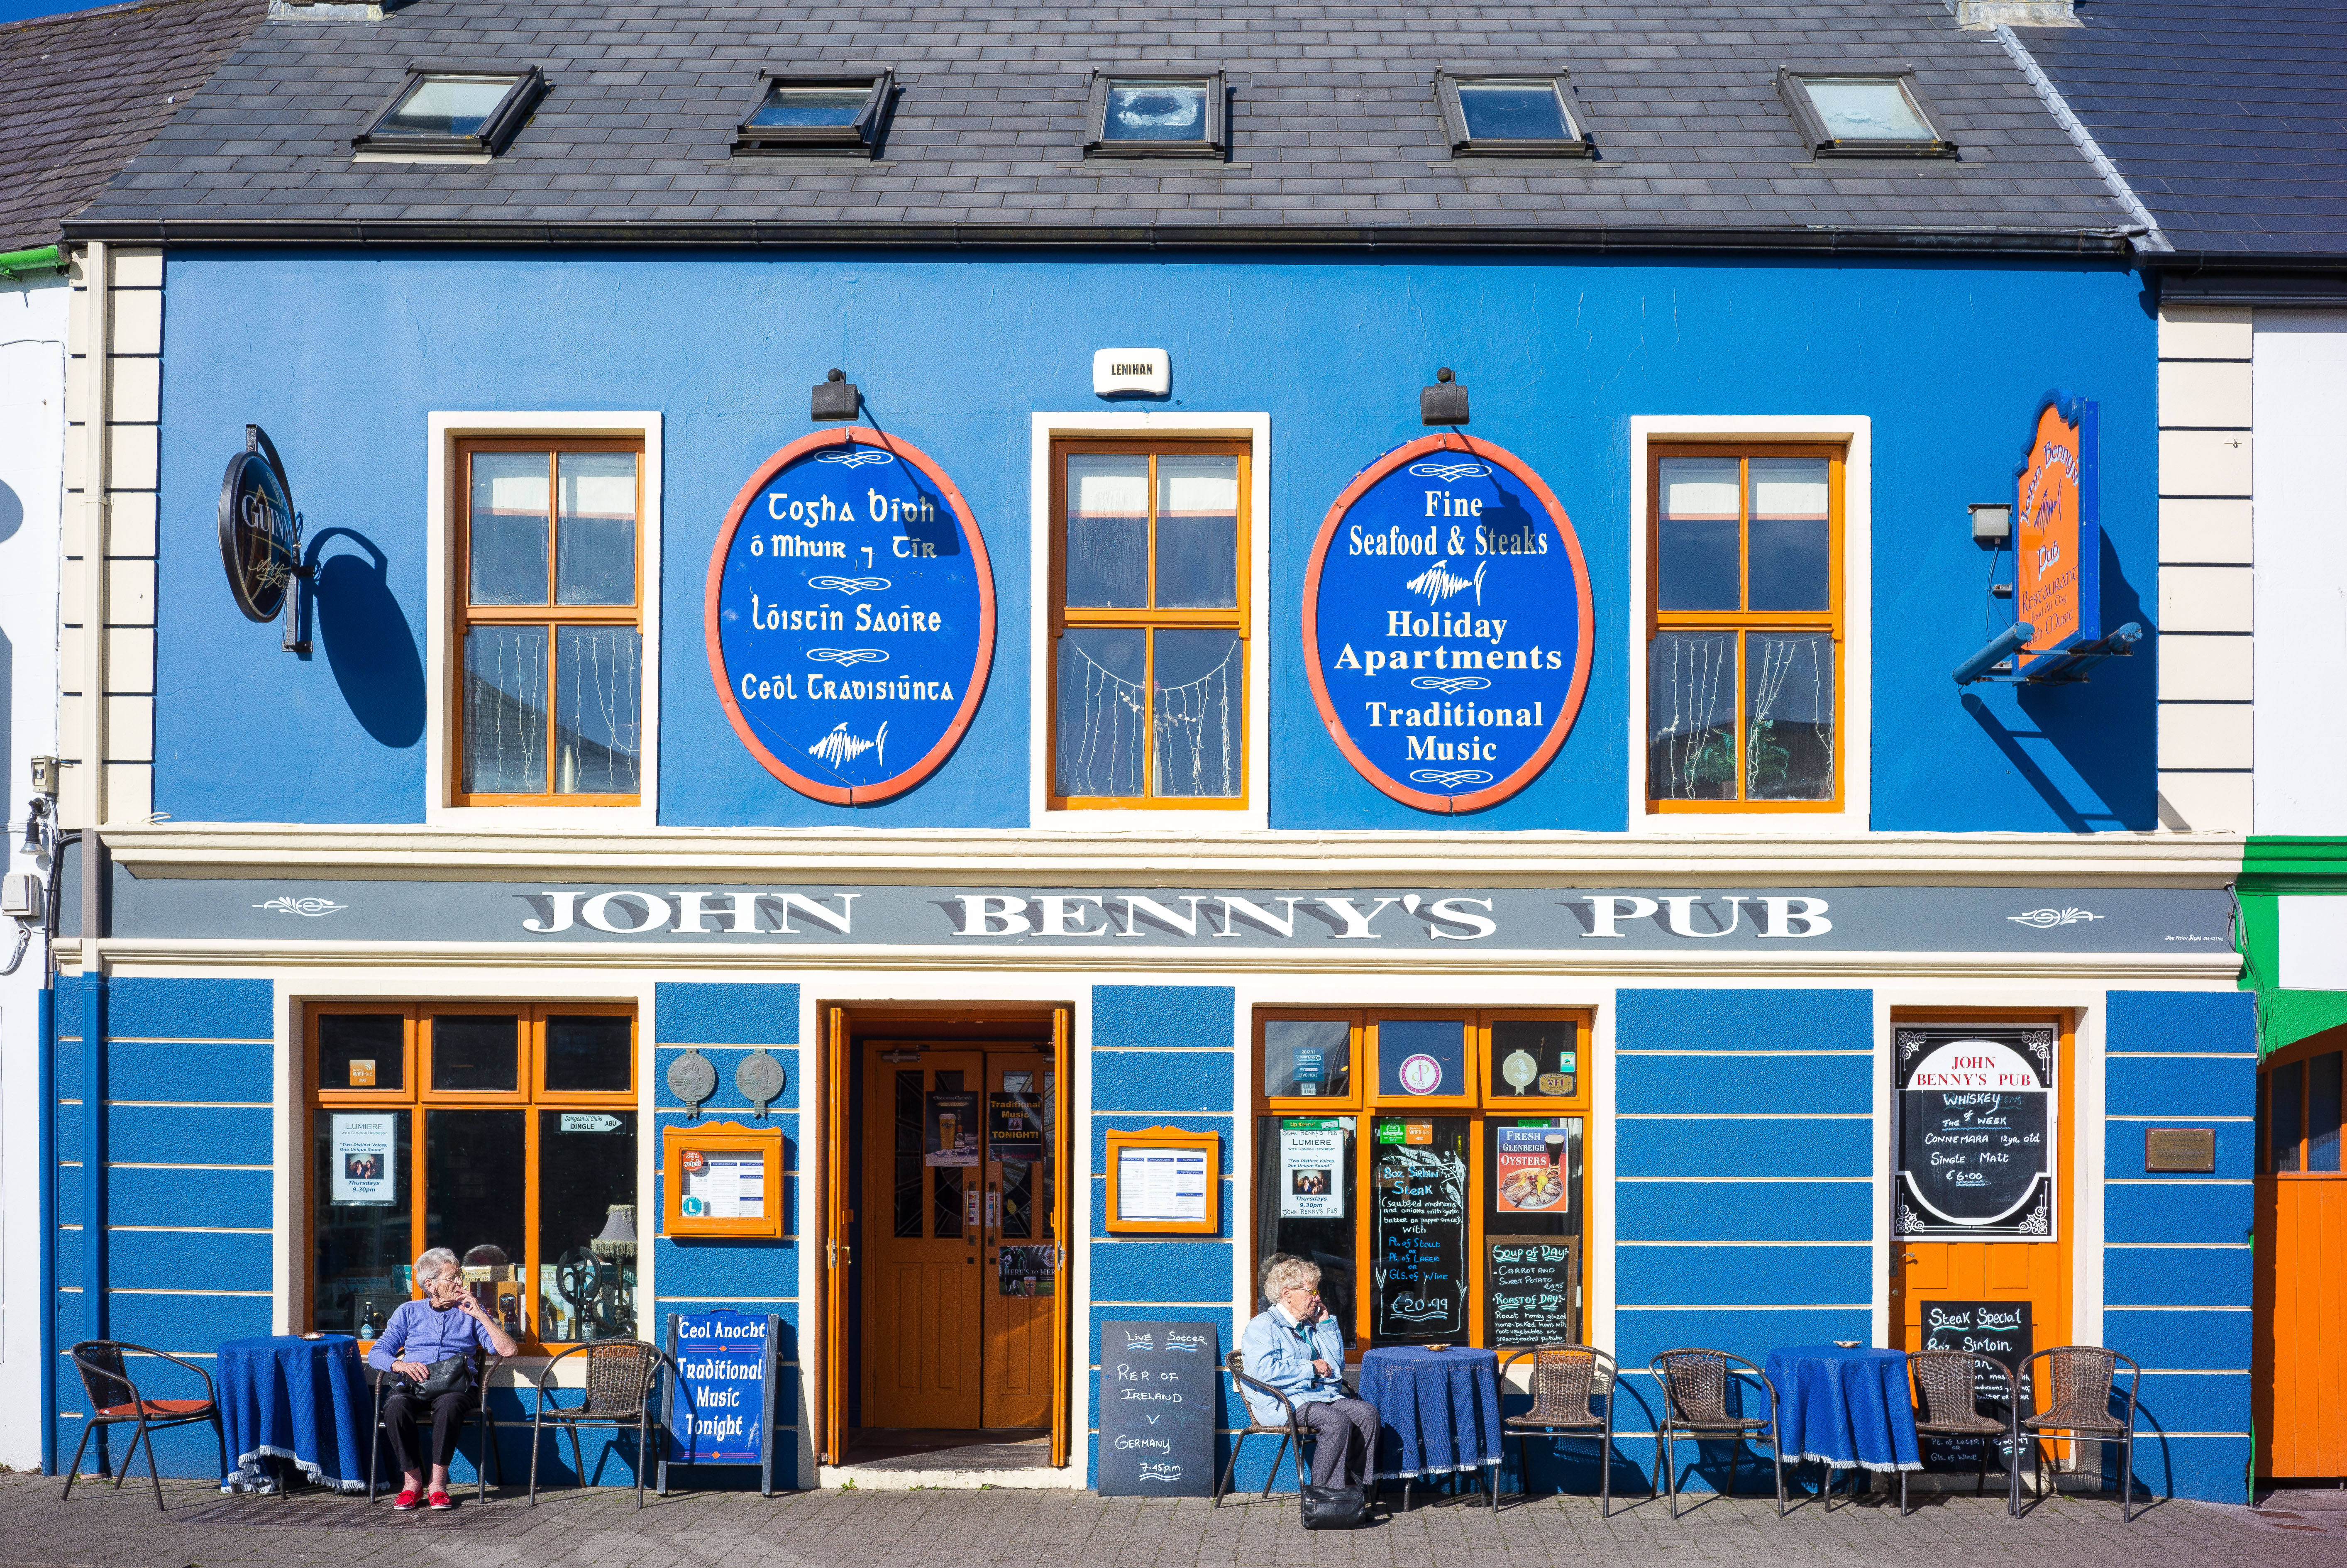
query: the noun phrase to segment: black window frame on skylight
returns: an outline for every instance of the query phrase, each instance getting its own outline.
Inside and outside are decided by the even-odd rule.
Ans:
[[[399,87],[380,104],[362,132],[352,138],[354,150],[398,153],[421,157],[456,155],[495,157],[501,153],[528,119],[549,87],[540,67],[485,67],[456,63],[410,64]],[[425,82],[436,78],[508,78],[512,85],[475,134],[448,136],[384,129],[385,122]]]
[[[1160,69],[1136,67],[1093,71],[1089,90],[1084,155],[1089,158],[1219,158],[1227,154],[1227,72],[1222,67],[1184,69],[1177,67]],[[1105,135],[1109,94],[1117,86],[1161,84],[1204,87],[1204,138],[1171,140],[1111,139]]]
[[[1778,73],[1778,90],[1813,158],[1950,158],[1959,149],[1917,83],[1912,67],[1865,69],[1781,66]],[[1898,87],[1931,133],[1929,139],[1835,138],[1809,90],[1810,81],[1888,83]]]
[[[1591,157],[1594,152],[1594,142],[1573,108],[1567,70],[1508,71],[1444,67],[1436,73],[1435,93],[1447,141],[1452,157]],[[1460,86],[1529,85],[1545,82],[1555,95],[1562,125],[1573,134],[1563,138],[1475,137],[1471,130],[1459,90]]]
[[[761,72],[755,102],[737,126],[732,150],[736,156],[796,156],[825,154],[874,157],[879,142],[882,124],[894,90],[894,67],[874,65],[770,69]],[[843,124],[820,126],[761,126],[752,123],[778,87],[843,87],[866,89],[866,100],[852,119]]]

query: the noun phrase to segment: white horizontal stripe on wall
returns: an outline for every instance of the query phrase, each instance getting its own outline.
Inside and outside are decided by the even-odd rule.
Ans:
[[[1617,1112],[1616,1121],[1646,1120],[1663,1120],[1677,1122],[1695,1120],[1708,1122],[1726,1121],[1766,1122],[1835,1120],[1870,1122],[1875,1120],[1871,1112],[1833,1113],[1781,1113],[1676,1112]]]
[[[1871,1241],[1835,1240],[1831,1241],[1671,1240],[1639,1240],[1623,1239],[1616,1242],[1617,1246],[1677,1247],[1682,1248],[1744,1247],[1778,1248],[1839,1248],[1853,1250],[1871,1250]]]

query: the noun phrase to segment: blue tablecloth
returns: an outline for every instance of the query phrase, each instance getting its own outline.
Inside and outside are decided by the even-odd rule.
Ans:
[[[296,1336],[254,1337],[220,1343],[215,1370],[227,1442],[237,1470],[222,1481],[222,1491],[266,1491],[277,1485],[265,1459],[286,1460],[314,1481],[351,1493],[366,1490],[367,1440],[373,1414],[372,1395],[351,1336],[328,1334],[312,1341]]]
[[[1819,1461],[1835,1468],[1860,1467],[1876,1471],[1921,1470],[1920,1452],[1910,1394],[1906,1354],[1896,1350],[1826,1345],[1790,1348],[1769,1352],[1764,1368],[1778,1396],[1781,1450],[1785,1459]]]
[[[1369,1350],[1362,1358],[1360,1394],[1377,1408],[1381,1424],[1376,1478],[1411,1478],[1500,1464],[1501,1420],[1495,1352],[1458,1348],[1442,1351],[1395,1346]]]

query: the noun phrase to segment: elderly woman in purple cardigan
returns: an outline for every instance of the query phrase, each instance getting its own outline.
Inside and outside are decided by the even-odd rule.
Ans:
[[[399,1305],[368,1355],[370,1365],[404,1381],[384,1399],[385,1424],[404,1474],[404,1488],[393,1505],[401,1512],[414,1509],[425,1494],[424,1461],[418,1444],[420,1419],[428,1402],[432,1427],[429,1507],[437,1512],[454,1507],[447,1491],[449,1464],[462,1423],[481,1393],[468,1376],[458,1388],[427,1401],[415,1389],[425,1382],[434,1363],[487,1348],[501,1358],[516,1356],[519,1347],[481,1307],[463,1281],[459,1261],[449,1248],[431,1248],[416,1257],[414,1273],[425,1296]]]

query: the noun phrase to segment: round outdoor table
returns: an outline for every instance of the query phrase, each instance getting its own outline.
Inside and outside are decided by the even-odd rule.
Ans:
[[[1373,1483],[1393,1475],[1404,1481],[1403,1511],[1408,1512],[1413,1481],[1490,1468],[1494,1479],[1501,1460],[1501,1431],[1496,1352],[1483,1349],[1452,1348],[1440,1351],[1412,1347],[1390,1347],[1368,1350],[1362,1357],[1360,1393],[1378,1411],[1380,1435]]]
[[[366,1447],[372,1421],[371,1396],[351,1336],[326,1335],[313,1340],[295,1336],[262,1337],[222,1342],[217,1348],[217,1382],[229,1451],[235,1456],[236,1470],[222,1480],[223,1491],[277,1491],[291,1480],[265,1461],[282,1460],[313,1481],[348,1493],[366,1491]]]
[[[1921,1469],[1920,1450],[1910,1394],[1906,1354],[1897,1350],[1826,1345],[1788,1348],[1769,1352],[1764,1368],[1778,1397],[1779,1450],[1787,1461],[1812,1460],[1828,1465],[1827,1503],[1829,1508],[1833,1471],[1849,1467],[1890,1472]]]

